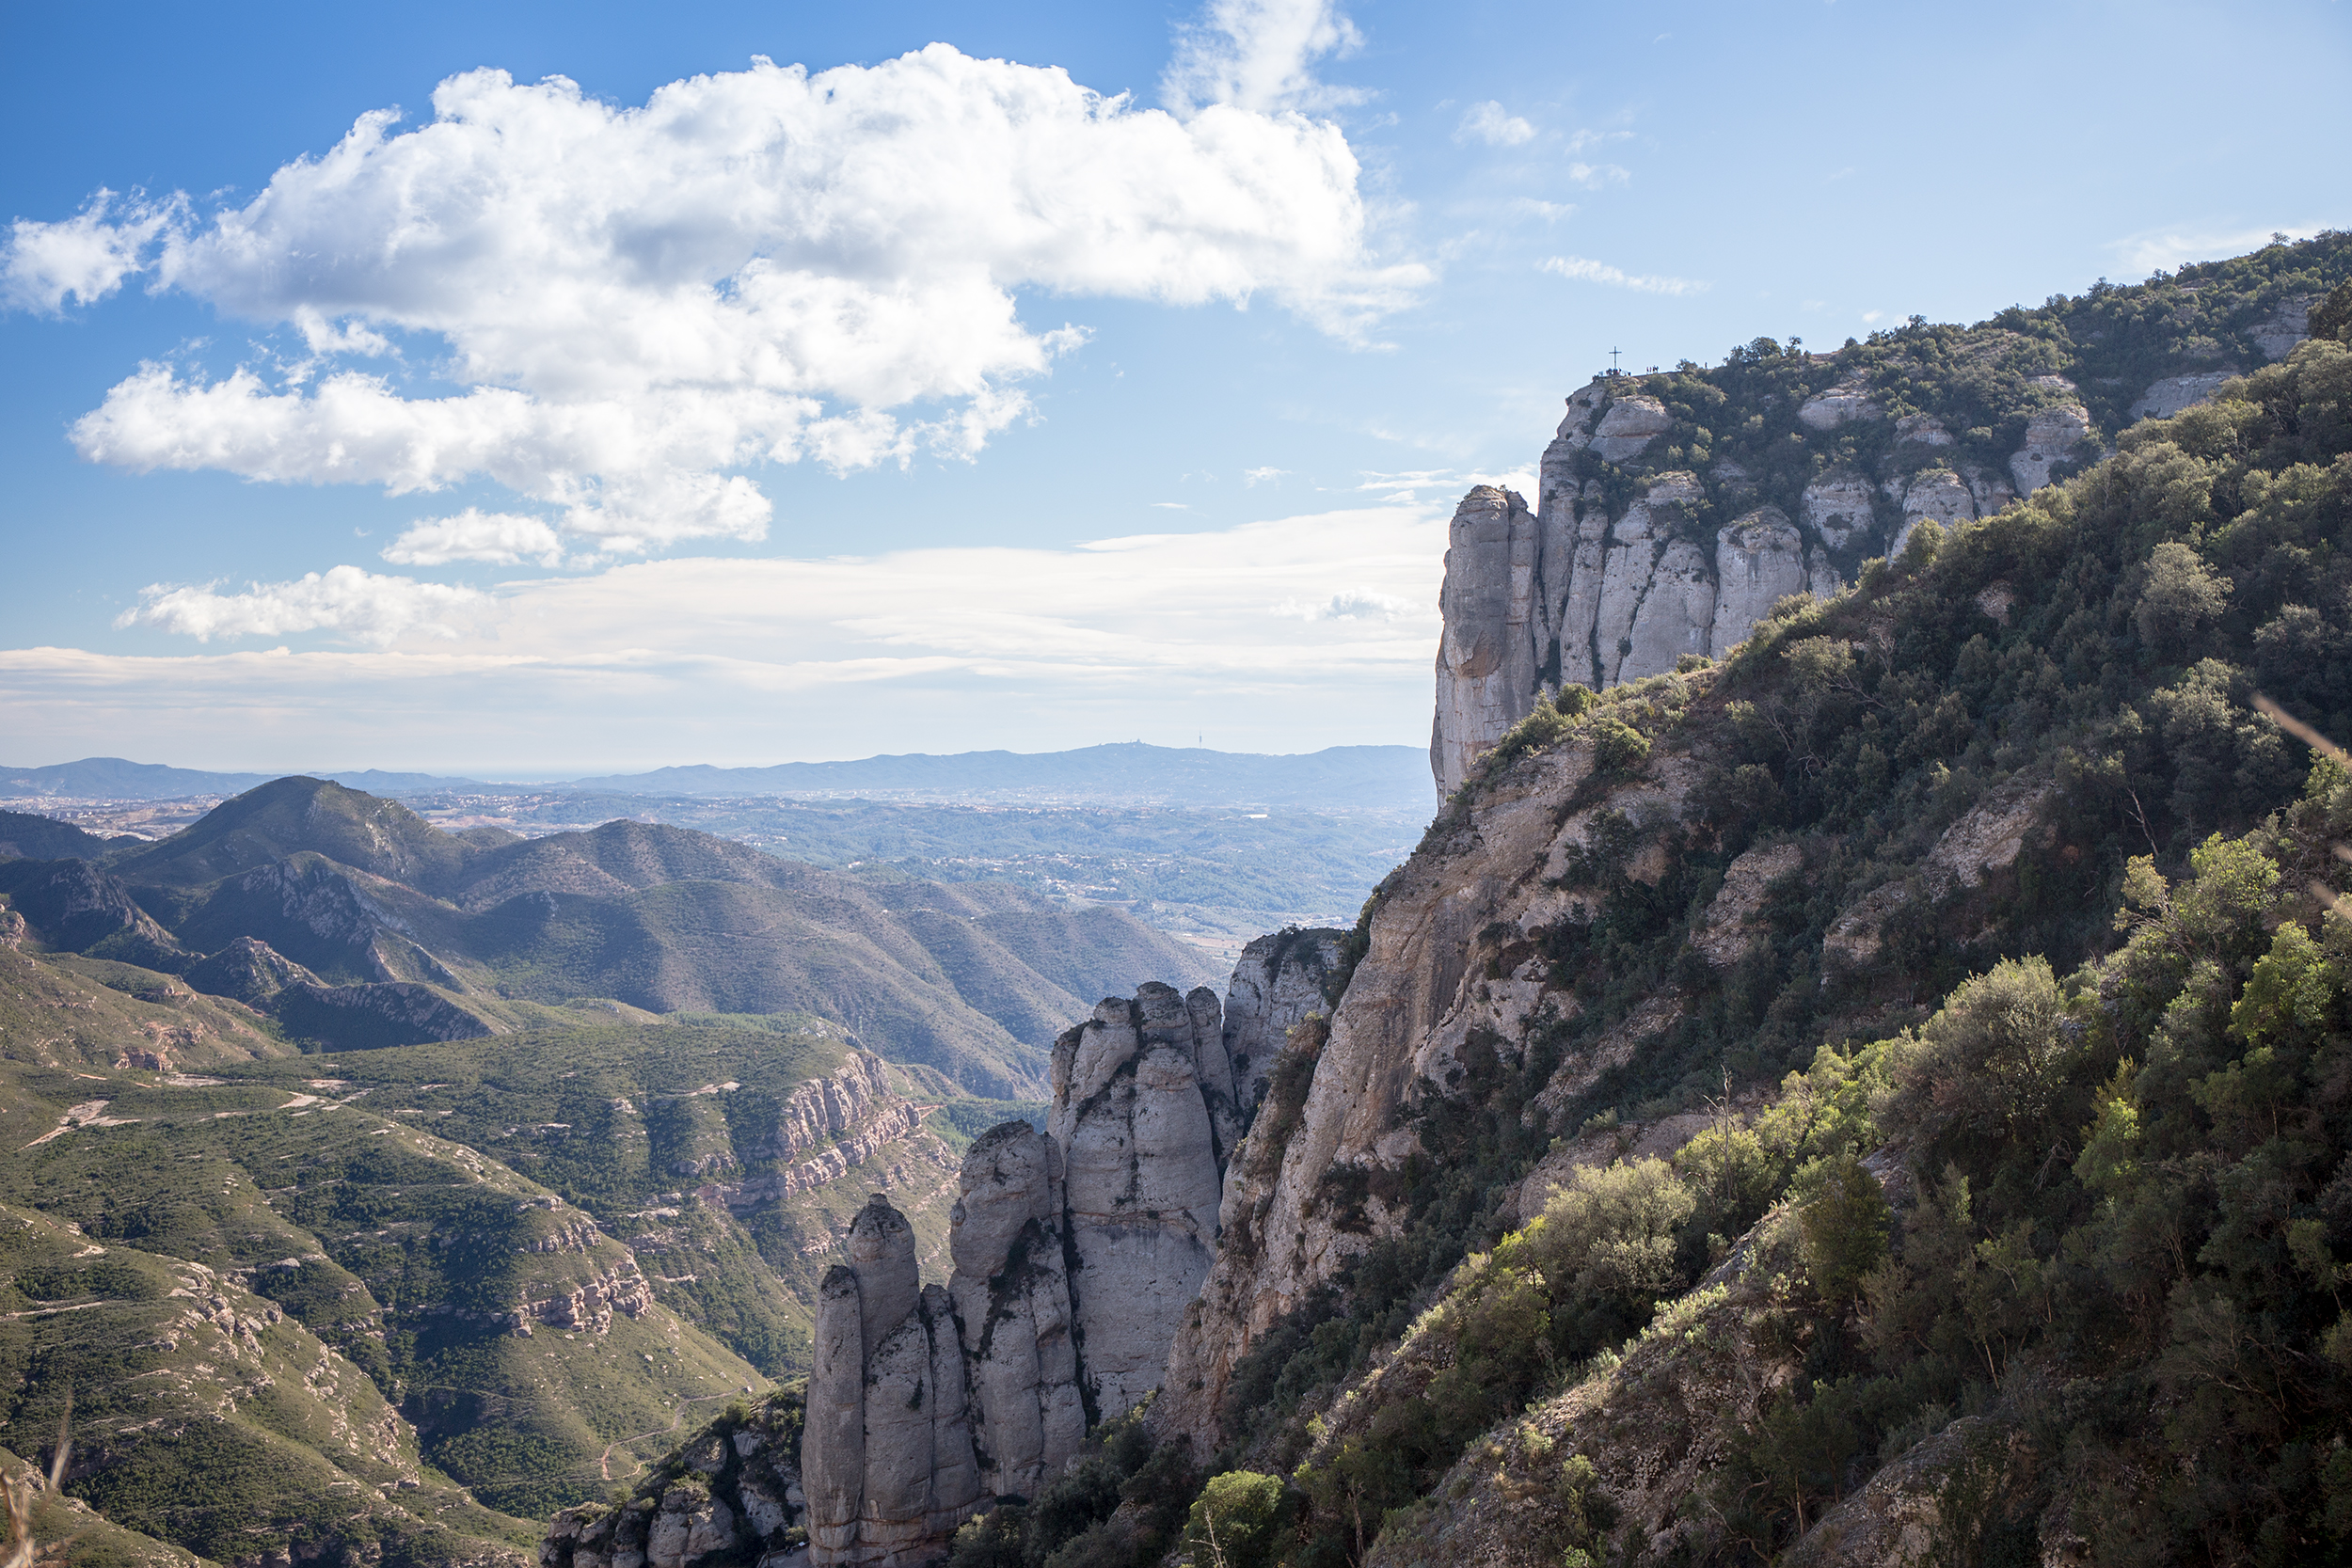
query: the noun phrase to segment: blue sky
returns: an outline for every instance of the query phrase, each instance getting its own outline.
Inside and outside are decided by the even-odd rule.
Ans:
[[[199,766],[419,768],[504,775],[1142,739],[1268,752],[1426,737],[1444,518],[1468,484],[1530,473],[1566,394],[1621,348],[1629,367],[1704,360],[1764,333],[1824,347],[1914,313],[1948,320],[2352,221],[2352,22],[2344,6],[1399,5],[1228,0],[1206,8],[808,6],[7,7],[0,87],[5,273],[0,760],[25,765],[98,752]]]

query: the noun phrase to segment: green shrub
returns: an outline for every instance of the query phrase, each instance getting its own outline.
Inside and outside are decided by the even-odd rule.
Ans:
[[[1677,1264],[1676,1232],[1697,1207],[1694,1196],[1662,1159],[1646,1158],[1600,1169],[1582,1167],[1547,1201],[1540,1227],[1528,1232],[1529,1254],[1547,1278],[1565,1283],[1554,1293],[1630,1303],[1668,1293],[1686,1283]]]
[[[1891,1214],[1879,1181],[1850,1154],[1836,1161],[1824,1174],[1817,1195],[1798,1211],[1803,1239],[1802,1251],[1809,1279],[1822,1298],[1835,1302],[1851,1301],[1860,1291],[1865,1278],[1886,1258]]]
[[[1604,775],[1620,776],[1636,771],[1646,762],[1651,751],[1651,740],[1632,726],[1611,715],[1602,715],[1586,726],[1594,747],[1596,770]]]
[[[1278,1530],[1289,1510],[1286,1489],[1280,1478],[1236,1469],[1212,1478],[1190,1511],[1183,1540],[1197,1565],[1221,1562],[1225,1568],[1272,1568]]]
[[[2310,337],[2315,341],[2341,340],[2352,343],[2352,278],[2336,285],[2324,301],[2312,309],[2308,320]]]

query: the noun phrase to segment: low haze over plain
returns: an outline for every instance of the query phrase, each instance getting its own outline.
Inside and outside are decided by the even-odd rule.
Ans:
[[[0,55],[5,378],[0,760],[29,765],[102,752],[220,768],[373,766],[508,776],[1127,740],[1269,752],[1426,738],[1445,518],[1471,483],[1529,483],[1564,397],[1602,366],[1708,362],[1759,334],[1826,348],[1915,314],[1953,321],[2352,222],[2352,15],[2344,5],[1422,5],[1219,0],[1205,8],[946,6],[8,7]]]

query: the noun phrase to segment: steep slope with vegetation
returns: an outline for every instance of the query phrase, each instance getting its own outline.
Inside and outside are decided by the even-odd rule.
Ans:
[[[1443,1536],[1475,1496],[1502,1521],[1541,1494],[1559,1538],[1506,1528],[1475,1538],[1486,1560],[1755,1558],[1812,1531],[1820,1560],[1839,1560],[1821,1513],[1921,1440],[1966,1418],[1874,1496],[1947,1495],[1938,1530],[2027,1533],[2088,1561],[2342,1554],[2352,1460],[2331,1458],[2345,1416],[2335,1274],[2352,1244],[2332,1212],[2345,1148],[2339,917],[2319,911],[2351,879],[2328,847],[2352,800],[2282,724],[2344,725],[2352,507],[2352,345],[2317,341],[2177,417],[2126,430],[2115,456],[1996,516],[1915,530],[1904,554],[1830,603],[1791,598],[1729,660],[1593,694],[1572,688],[1513,730],[1367,910],[1346,993],[1236,1160],[1248,1171],[1196,1328],[1171,1364],[1165,1428],[1231,1465],[1284,1478],[1280,1561],[1465,1560],[1472,1541]],[[2157,1479],[2225,1435],[2233,1454],[2186,1487]],[[2121,1498],[2147,1508],[2137,1533],[2086,1528]]]
[[[440,1564],[512,1558],[549,1511],[627,1481],[709,1408],[805,1365],[816,1274],[872,1185],[898,1192],[929,1256],[943,1247],[956,1154],[973,1132],[1028,1107],[970,1099],[939,1072],[885,1064],[837,1025],[805,1015],[652,1014],[610,1001],[563,1009],[413,982],[327,983],[248,935],[196,964],[180,936],[239,879],[283,876],[349,895],[294,911],[363,915],[361,954],[433,934],[403,911],[465,911],[297,847],[281,810],[249,813],[161,870],[212,857],[259,862],[220,883],[129,885],[83,861],[0,863],[0,1130],[18,1128],[0,1164],[0,1207],[22,1238],[0,1262],[0,1344],[15,1381],[0,1414],[0,1442],[35,1455],[66,1425],[72,1446],[64,1492],[41,1515],[103,1560],[145,1535],[226,1561],[264,1562],[273,1554]],[[301,1053],[291,998],[405,991],[483,1014],[499,1034],[338,1055]],[[1091,960],[1070,933],[1014,931],[1052,972],[1081,976]],[[678,866],[632,854],[626,840],[600,860],[650,882]],[[329,814],[342,850],[367,859],[368,835]],[[377,863],[418,860],[417,845],[390,832]],[[1024,919],[979,889],[975,920]]]
[[[0,1440],[28,1455],[53,1440],[72,1399],[69,1491],[110,1520],[221,1560],[382,1547],[402,1560],[441,1563],[508,1552],[536,1533],[520,1523],[627,1482],[712,1408],[806,1364],[815,1274],[873,1184],[899,1193],[924,1256],[940,1268],[957,1149],[1009,1106],[914,1100],[926,1087],[807,1019],[688,1022],[251,1061],[215,1060],[205,1072],[119,1069],[87,1057],[0,1065],[0,1126],[21,1127],[0,1169],[0,1279],[13,1294],[0,1327],[15,1386],[0,1411]]]

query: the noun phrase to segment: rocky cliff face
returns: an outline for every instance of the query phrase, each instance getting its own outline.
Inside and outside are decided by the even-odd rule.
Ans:
[[[1235,1094],[1248,1120],[1263,1099],[1273,1061],[1293,1030],[1311,1014],[1329,1011],[1327,990],[1340,967],[1343,931],[1320,927],[1286,929],[1257,938],[1245,947],[1231,979],[1224,1007],[1223,1042],[1232,1070]]]
[[[693,1561],[756,1560],[779,1565],[806,1563],[808,1501],[798,1457],[805,1407],[799,1392],[773,1394],[756,1407],[727,1413],[694,1436],[618,1506],[589,1504],[558,1513],[537,1553],[541,1568],[682,1568]]]
[[[1949,527],[1994,513],[2098,456],[2122,422],[2173,414],[2217,390],[2230,372],[2201,369],[2115,388],[2116,376],[2081,383],[1990,325],[1954,333],[1958,355],[2007,375],[1992,409],[1982,386],[1916,386],[1904,346],[1811,357],[1795,391],[1747,388],[1734,376],[1687,366],[1677,376],[1601,376],[1574,394],[1542,460],[1535,501],[1484,484],[1463,498],[1453,521],[1446,562],[1431,761],[1441,798],[1460,787],[1472,764],[1547,692],[1574,682],[1597,689],[1673,670],[1687,656],[1719,657],[1744,640],[1774,601],[1791,593],[1836,594],[1869,556],[1899,557],[1922,521]],[[2249,357],[2279,358],[2302,339],[2312,301],[2296,295],[2248,327]]]
[[[1475,820],[1439,831],[1386,885],[1370,925],[1369,942],[1324,1038],[1304,1031],[1291,1048],[1311,1057],[1311,1079],[1293,1114],[1254,1125],[1226,1198],[1227,1240],[1174,1344],[1154,1423],[1208,1454],[1220,1445],[1219,1418],[1235,1365],[1268,1330],[1328,1283],[1391,1223],[1388,1209],[1372,1181],[1359,1214],[1332,1202],[1333,1171],[1369,1177],[1396,1168],[1420,1147],[1405,1117],[1416,1084],[1444,1082],[1474,1030],[1518,1040],[1539,1016],[1575,1004],[1556,991],[1534,934],[1591,914],[1598,897],[1581,868],[1599,837],[1620,819],[1648,837],[1667,832],[1686,814],[1696,769],[1686,756],[1658,756],[1645,774],[1579,795],[1594,773],[1592,749],[1579,741],[1484,787]],[[1587,1082],[1633,1040],[1562,1065],[1556,1083]]]
[[[811,1557],[817,1564],[904,1565],[935,1557],[957,1527],[997,1497],[1033,1497],[1077,1454],[1091,1419],[1123,1414],[1160,1383],[1175,1331],[1207,1272],[1216,1237],[1225,1152],[1242,1132],[1222,1006],[1213,991],[1147,984],[1133,999],[1107,999],[1055,1046],[1049,1132],[1010,1121],[976,1139],[961,1168],[948,1243],[954,1270],[947,1287],[920,1286],[913,1227],[879,1194],[850,1226],[847,1260],[821,1281],[803,1457]],[[1250,1020],[1262,1029],[1286,966],[1262,953]]]

